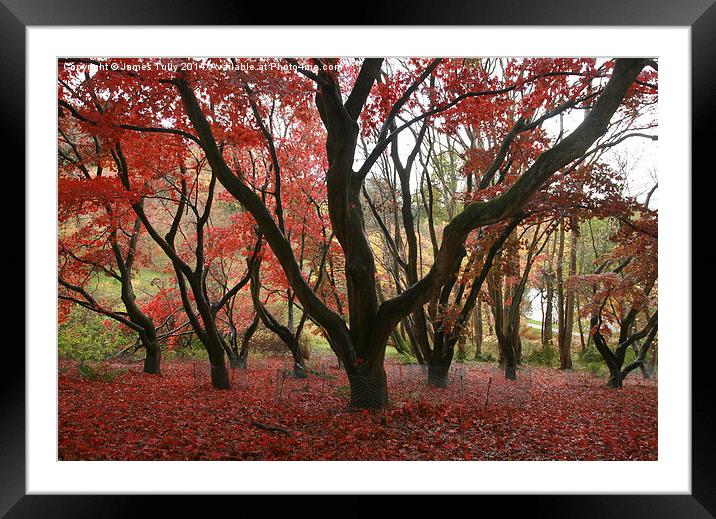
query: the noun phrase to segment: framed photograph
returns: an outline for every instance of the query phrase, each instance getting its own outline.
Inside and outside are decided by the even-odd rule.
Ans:
[[[142,515],[150,495],[350,494],[355,507],[373,494],[460,494],[512,501],[539,515],[562,517],[713,517],[716,511],[709,341],[695,340],[711,306],[692,298],[692,277],[702,285],[711,278],[709,200],[708,130],[713,115],[716,9],[709,0],[659,6],[643,0],[532,5],[421,3],[368,6],[350,25],[319,25],[295,7],[266,16],[260,9],[185,1],[103,5],[77,0],[62,4],[1,0],[2,119],[6,125],[8,178],[24,209],[7,209],[5,322],[15,329],[21,289],[25,295],[25,351],[9,341],[3,386],[0,511],[10,517]],[[8,282],[25,273],[23,288]],[[695,191],[691,171],[701,172]]]

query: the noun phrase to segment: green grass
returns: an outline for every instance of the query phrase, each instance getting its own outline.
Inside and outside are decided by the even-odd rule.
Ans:
[[[152,283],[153,279],[165,276],[162,272],[150,269],[142,269],[134,273],[132,284],[137,295],[140,299],[154,294],[159,290]],[[95,286],[94,293],[95,297],[106,299],[119,299],[121,287],[119,281],[113,278],[106,276],[101,276]]]
[[[521,315],[521,319],[526,322],[540,327],[541,330],[542,325],[542,321],[533,319]],[[582,319],[582,325],[584,330],[588,330],[590,328],[588,320]],[[552,327],[554,333],[558,331],[558,324],[554,323]],[[575,329],[573,333],[578,334],[578,326],[576,322],[574,324]]]
[[[525,322],[534,325],[538,326],[540,328],[532,328],[539,332],[542,328],[542,321],[529,318],[522,316],[521,319]],[[555,333],[558,331],[558,326],[557,324],[553,324],[552,328]]]

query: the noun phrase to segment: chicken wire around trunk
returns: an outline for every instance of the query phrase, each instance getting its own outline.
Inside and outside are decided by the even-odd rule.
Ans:
[[[349,408],[356,409],[379,409],[388,405],[388,390],[387,377],[385,374],[377,375],[353,375],[349,374],[348,377],[350,385],[350,395]]]

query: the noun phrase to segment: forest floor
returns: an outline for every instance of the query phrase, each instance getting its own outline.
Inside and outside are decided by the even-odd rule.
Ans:
[[[60,460],[657,460],[657,382],[643,380],[638,372],[632,373],[620,391],[604,387],[605,380],[581,371],[565,372],[550,368],[520,368],[517,381],[507,381],[494,365],[474,363],[453,366],[448,389],[429,388],[419,367],[386,363],[391,404],[380,411],[351,411],[347,408],[349,389],[345,372],[338,369],[335,358],[320,358],[308,363],[309,377],[304,380],[287,377],[285,358],[250,358],[248,371],[232,370],[232,390],[223,391],[210,388],[207,361],[172,360],[163,362],[161,375],[144,375],[139,364],[113,365],[116,377],[113,381],[89,380],[79,373],[76,362],[59,361],[59,436],[58,455]]]

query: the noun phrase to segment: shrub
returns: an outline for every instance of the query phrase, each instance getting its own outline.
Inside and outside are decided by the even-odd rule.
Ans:
[[[601,355],[593,344],[590,344],[584,351],[580,353],[581,360],[586,363],[595,362],[600,362],[603,360]]]
[[[107,382],[113,382],[128,371],[125,369],[114,369],[109,363],[102,361],[81,361],[77,368],[79,373],[83,378],[91,380],[99,380]]]
[[[268,355],[282,355],[287,353],[288,349],[281,339],[273,333],[264,327],[260,327],[252,337],[250,347],[252,351]]]
[[[520,336],[530,341],[537,341],[541,340],[541,331],[539,328],[535,328],[527,325],[522,325],[520,332]]]
[[[208,360],[208,354],[204,346],[195,334],[191,334],[189,337],[188,342],[185,337],[180,340],[175,348],[164,353],[165,359],[178,358],[184,358]]]
[[[417,364],[417,359],[411,354],[407,352],[396,352],[396,362],[401,365],[413,364]]]
[[[559,357],[557,351],[553,346],[540,347],[542,348],[537,347],[533,349],[529,355],[525,359],[526,363],[530,364],[546,366],[553,366]]]
[[[500,350],[498,342],[496,336],[491,336],[484,339],[482,345],[481,351],[483,356],[494,359],[498,357]]]
[[[309,360],[312,354],[316,353],[320,356],[321,352],[328,352],[333,353],[326,338],[319,334],[314,333],[311,327],[306,327],[301,335],[299,343],[304,359]]]
[[[593,344],[590,344],[584,351],[580,351],[578,355],[579,359],[585,370],[594,375],[602,376],[606,375],[608,371],[601,355]]]
[[[466,360],[466,351],[464,347],[462,348],[458,348],[455,357],[455,362],[458,363],[464,363]]]
[[[594,375],[601,376],[605,376],[608,370],[605,365],[601,362],[585,362],[583,363],[585,370]]]
[[[66,322],[58,326],[58,354],[60,358],[67,358],[82,361],[99,361],[105,359],[119,349],[136,340],[136,334],[100,315],[80,307],[76,307],[71,312]]]
[[[475,358],[473,359],[479,362],[493,362],[496,360],[493,356],[492,354],[483,352],[478,354],[477,354]]]

